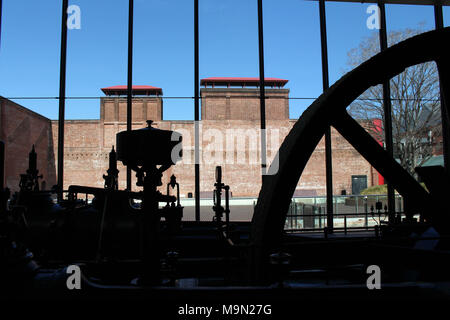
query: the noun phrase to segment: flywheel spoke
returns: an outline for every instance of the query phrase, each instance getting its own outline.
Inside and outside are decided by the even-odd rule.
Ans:
[[[441,110],[442,128],[443,144],[444,164],[447,170],[449,170],[450,152],[450,64],[445,57],[436,61],[439,73],[440,82],[440,86]]]
[[[380,146],[378,142],[356,121],[345,111],[343,115],[334,121],[333,126],[377,171],[385,177],[389,177],[389,180],[397,191],[410,203],[419,207],[424,203],[417,203],[417,200],[422,200],[427,198],[428,194],[418,182],[396,161],[388,153],[384,148]]]

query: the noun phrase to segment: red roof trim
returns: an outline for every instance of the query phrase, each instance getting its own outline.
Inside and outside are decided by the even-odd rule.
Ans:
[[[238,86],[259,86],[259,77],[211,77],[202,79],[201,80],[200,84],[205,86],[210,85],[215,86],[213,85]],[[265,77],[265,86],[273,86],[282,87],[290,80],[275,78]]]
[[[135,95],[162,95],[162,88],[152,86],[144,85],[133,85],[132,88],[132,94]],[[101,89],[105,94],[106,95],[126,95],[127,93],[127,86],[125,85],[118,85],[116,86],[106,87]]]

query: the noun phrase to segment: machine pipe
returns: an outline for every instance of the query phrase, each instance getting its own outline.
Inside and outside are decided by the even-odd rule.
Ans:
[[[327,224],[328,230],[331,234],[333,231],[333,191],[332,158],[331,133],[331,129],[332,128],[328,127],[325,132],[325,144],[326,172],[326,176],[327,220]],[[325,92],[329,87],[329,81],[328,58],[327,39],[326,20],[325,0],[320,0],[319,3],[320,25],[321,39],[322,61],[322,67],[323,89]]]
[[[265,85],[264,62],[264,43],[263,39],[264,35],[263,26],[263,13],[262,0],[258,0],[258,33],[259,55],[259,76],[260,98],[260,118],[261,140],[261,168],[263,178],[266,173],[267,168],[266,149],[266,124],[265,91]]]
[[[58,199],[61,200],[62,196],[64,176],[64,132],[65,116],[66,72],[67,46],[67,20],[68,0],[63,0],[62,6],[61,23],[61,42],[60,65],[60,75],[59,98],[59,105],[58,128],[58,164],[57,173]]]
[[[384,120],[385,144],[386,149],[389,155],[393,158],[393,145],[392,122],[392,110],[391,97],[390,84],[389,80],[385,80],[383,84],[383,98]],[[379,34],[381,51],[388,49],[387,33],[386,18],[385,5],[383,1],[379,1],[378,5],[380,9],[380,27]],[[393,187],[391,183],[387,180],[388,194],[388,218],[390,223],[394,223],[395,219],[395,192]]]
[[[128,29],[128,52],[127,87],[127,131],[132,131],[132,83],[133,53],[133,28],[134,6],[134,0],[129,0],[129,6]],[[127,166],[126,184],[127,190],[131,190],[131,167]]]
[[[194,108],[195,144],[195,188],[195,220],[200,222],[200,162],[199,145],[200,141],[199,136],[199,123],[200,119],[199,112],[199,86],[200,82],[199,77],[199,0],[194,0],[194,104],[195,104]]]

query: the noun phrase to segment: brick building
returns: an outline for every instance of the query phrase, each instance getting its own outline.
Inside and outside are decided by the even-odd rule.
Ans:
[[[5,185],[12,190],[19,190],[20,174],[25,173],[28,167],[28,155],[34,143],[36,152],[38,153],[37,166],[39,173],[43,175],[42,183],[44,187],[50,187],[56,183],[56,174],[55,153],[57,140],[53,140],[51,120],[20,105],[7,99],[0,97],[0,140],[5,141]]]
[[[233,197],[257,197],[261,185],[260,166],[260,126],[258,78],[207,78],[201,80],[201,118],[200,125],[201,167],[200,186],[202,197],[211,197],[213,188],[215,167],[220,164],[223,168],[224,183],[230,184]],[[107,170],[109,152],[115,143],[115,134],[126,129],[126,86],[116,86],[101,89],[105,95],[100,100],[100,120],[65,120],[64,189],[72,184],[103,187],[104,183],[102,176]],[[8,100],[1,99],[1,139],[6,141],[8,167],[6,181],[9,188],[17,190],[18,184],[18,175],[26,170],[26,157],[33,143],[37,145],[39,168],[44,175],[48,185],[55,183],[58,121],[51,121]],[[132,121],[133,129],[145,127],[148,119],[154,120],[153,126],[162,129],[178,131],[183,134],[183,161],[165,172],[162,182],[167,183],[169,175],[175,174],[180,185],[181,197],[191,197],[194,193],[194,121],[163,120],[163,89],[150,86],[133,86]],[[332,130],[334,193],[339,195],[344,191],[350,195],[357,179],[370,186],[378,184],[378,174],[336,131]],[[289,89],[285,88],[287,80],[266,77],[266,100],[267,154],[270,163],[283,140],[296,121],[289,119]],[[313,154],[297,186],[296,195],[324,195],[326,191],[325,168],[325,149],[323,139]],[[123,189],[126,185],[126,169],[119,164],[119,188]],[[30,120],[19,120],[26,117]],[[19,143],[17,135],[21,136]]]

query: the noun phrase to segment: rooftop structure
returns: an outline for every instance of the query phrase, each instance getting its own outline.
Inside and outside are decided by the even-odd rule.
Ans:
[[[213,88],[217,86],[234,87],[255,87],[259,86],[260,79],[256,77],[211,77],[207,78],[201,79],[200,84],[205,86],[205,88],[208,86],[212,86]],[[288,81],[288,80],[276,78],[269,78],[265,77],[265,87],[275,87],[282,88]]]
[[[133,85],[132,88],[132,95],[140,95],[149,96],[154,95],[159,96],[163,94],[162,89],[162,88],[146,85]],[[127,95],[127,86],[125,85],[119,85],[115,86],[107,87],[101,89],[107,96],[120,95]]]

